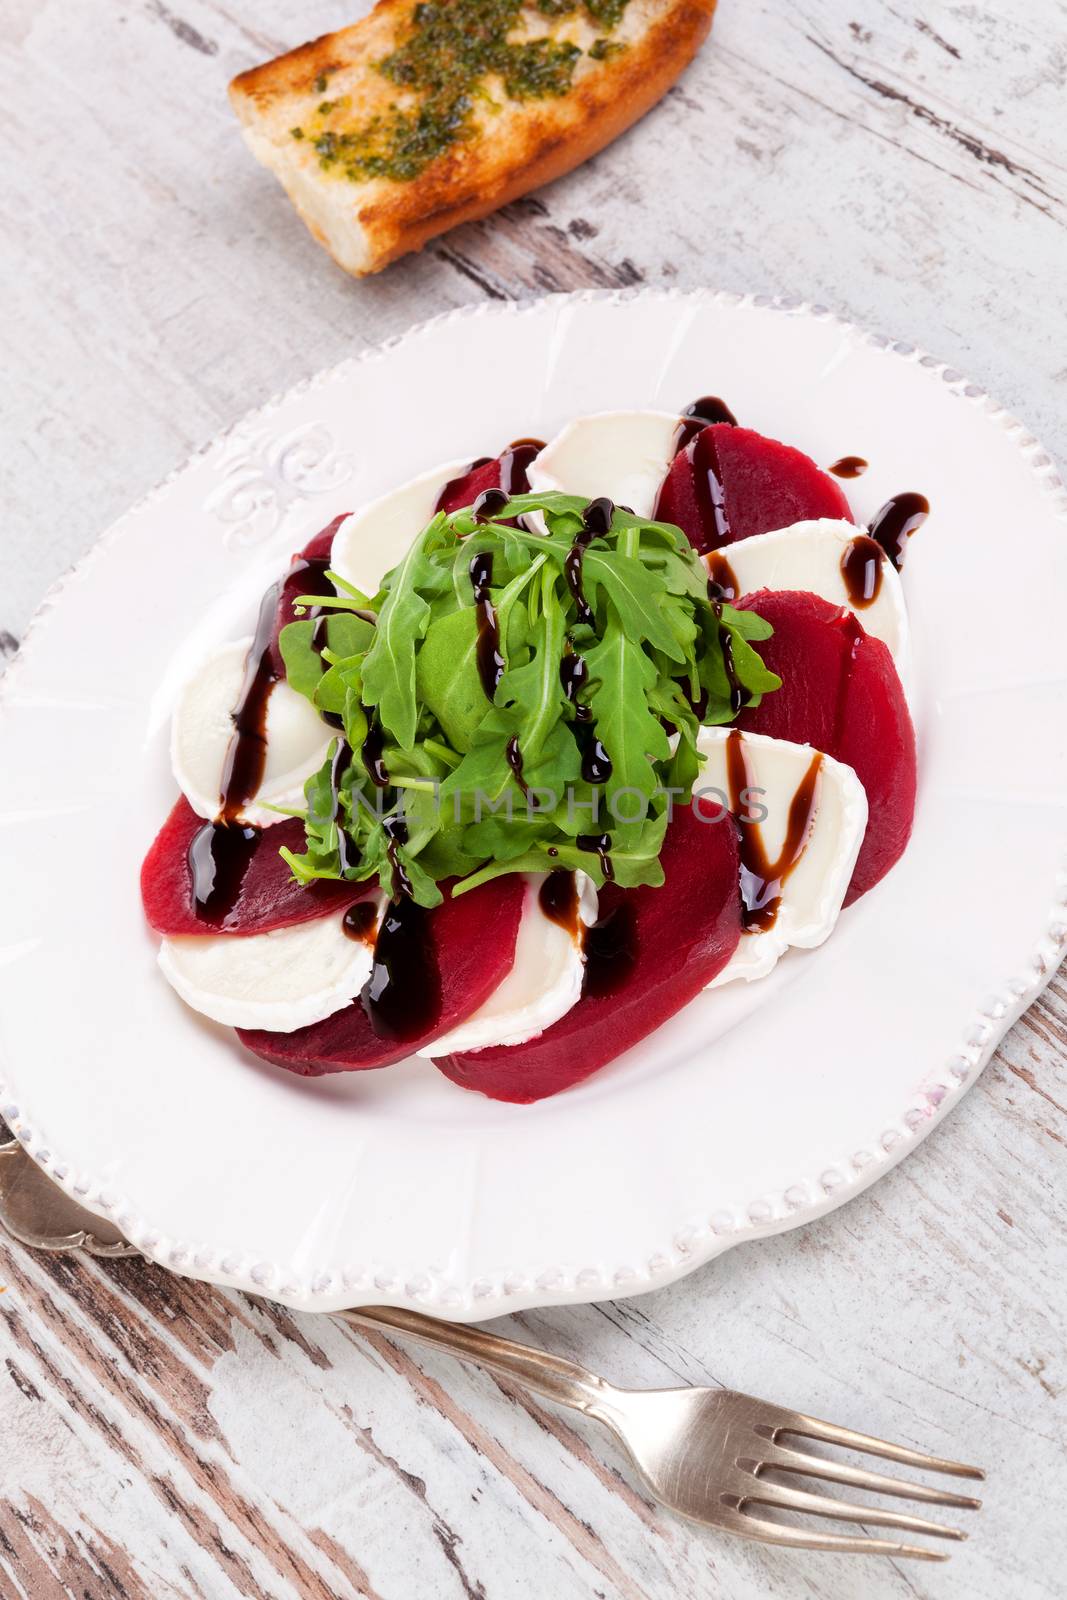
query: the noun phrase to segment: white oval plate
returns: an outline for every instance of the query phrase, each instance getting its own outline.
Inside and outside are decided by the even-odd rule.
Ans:
[[[824,310],[706,292],[571,296],[449,315],[315,378],[236,426],[131,511],[48,598],[3,686],[0,725],[0,1111],[44,1169],[166,1267],[322,1310],[371,1301],[428,1308],[457,1319],[643,1291],[678,1277],[734,1243],[818,1216],[873,1181],[924,1135],[968,1086],[1010,1024],[1054,972],[1067,934],[1063,848],[1067,833],[1067,675],[1062,638],[1067,585],[1062,488],[1040,446],[978,389],[918,352],[848,327]],[[264,1065],[183,1006],[159,975],[137,893],[140,860],[175,798],[165,747],[175,687],[205,644],[249,631],[261,592],[300,545],[332,517],[443,459],[494,452],[516,435],[549,435],[572,415],[613,407],[678,407],[707,392],[723,395],[743,423],[797,445],[825,464],[846,453],[867,457],[871,470],[847,488],[860,520],[898,490],[926,492],[934,511],[910,550],[905,575],[914,639],[920,792],[912,845],[889,878],[848,913],[821,951],[790,954],[768,981],[705,994],[648,1041],[576,1089],[529,1108],[494,1103],[453,1087],[426,1062],[306,1082]]]

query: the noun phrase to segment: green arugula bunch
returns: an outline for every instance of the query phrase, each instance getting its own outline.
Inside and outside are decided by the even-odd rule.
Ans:
[[[280,640],[289,683],[343,728],[343,737],[306,787],[306,853],[282,852],[298,880],[377,878],[391,896],[401,885],[426,907],[440,902],[442,879],[459,879],[457,894],[504,872],[584,869],[599,886],[608,875],[623,887],[663,882],[659,859],[671,804],[687,801],[699,772],[698,727],[733,720],[739,684],[750,706],[781,684],[752,646],[773,631],[760,616],[709,599],[706,569],[679,529],[615,508],[609,531],[590,540],[584,522],[588,501],[560,493],[517,495],[486,521],[467,510],[435,517],[371,598],[331,574],[335,597],[303,596],[297,603],[327,615],[325,644],[310,616],[286,626]],[[495,616],[499,680],[490,700],[479,667],[479,641],[487,627],[484,608],[477,605],[470,564],[478,556],[492,556],[489,596]],[[610,777],[598,784],[583,778],[582,751],[594,737],[610,760]],[[568,696],[564,660],[577,655],[585,661],[584,682]],[[574,583],[574,540],[583,539],[578,590]],[[516,522],[539,512],[543,533]]]

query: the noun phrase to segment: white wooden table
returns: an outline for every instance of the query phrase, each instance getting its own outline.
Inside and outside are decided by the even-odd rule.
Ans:
[[[769,1552],[684,1527],[650,1504],[607,1439],[473,1371],[134,1264],[111,1267],[0,1251],[0,1593],[5,1600],[79,1596],[94,1600],[503,1600],[503,1596],[640,1600],[890,1597],[1014,1600],[1063,1595],[1067,1536],[1065,1424],[1067,1285],[1067,985],[1062,977],[1021,1022],[967,1101],[902,1167],[842,1211],[802,1231],[730,1253],[684,1283],[642,1300],[514,1317],[514,1330],[631,1383],[723,1382],[991,1468],[986,1507],[949,1567],[928,1568]],[[243,152],[223,92],[233,72],[356,15],[356,0],[4,0],[0,22],[4,325],[0,651],[9,654],[49,582],[130,502],[219,428],[305,374],[451,305],[573,287],[665,282],[797,294],[924,345],[990,389],[1065,457],[1067,13],[1061,0],[980,0],[915,8],[905,0],[725,0],[704,56],[643,125],[570,178],[361,285],[346,280],[305,236],[273,182]]]

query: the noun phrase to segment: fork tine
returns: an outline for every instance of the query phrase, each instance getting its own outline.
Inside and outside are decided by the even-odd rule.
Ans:
[[[765,1467],[885,1494],[889,1494],[927,1503],[975,1511],[982,1506],[979,1499],[932,1486],[866,1470],[842,1461],[828,1459],[775,1441],[763,1453],[763,1463]]]
[[[738,1510],[738,1522],[728,1524],[731,1531],[768,1543],[791,1547],[835,1551],[845,1553],[909,1558],[941,1562],[948,1559],[946,1553],[922,1546],[905,1544],[891,1540],[848,1534],[822,1533],[760,1517]]]
[[[742,1499],[741,1511],[749,1504],[792,1509],[837,1520],[892,1527],[913,1533],[923,1533],[959,1541],[968,1538],[965,1532],[928,1519],[877,1507],[857,1505],[824,1495],[815,1494],[766,1481],[756,1469],[755,1475],[759,1482],[758,1491]]]
[[[983,1481],[985,1474],[982,1469],[944,1458],[936,1457],[803,1414],[782,1410],[774,1429],[774,1437],[783,1432],[797,1434],[874,1455],[923,1470],[934,1471]]]

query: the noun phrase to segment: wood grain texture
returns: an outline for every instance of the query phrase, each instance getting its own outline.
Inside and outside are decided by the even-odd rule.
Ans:
[[[0,1594],[4,1600],[356,1600],[497,1600],[521,1594],[572,1600],[1032,1600],[1064,1593],[1067,1270],[1067,986],[1062,975],[1010,1036],[966,1102],[898,1169],[846,1208],[799,1232],[736,1249],[680,1285],[636,1301],[521,1315],[511,1329],[633,1384],[725,1383],[991,1468],[985,1505],[968,1544],[939,1570],[770,1552],[680,1525],[649,1503],[606,1436],[454,1363],[132,1264],[73,1263],[0,1245]],[[667,282],[797,294],[924,345],[991,389],[1064,458],[1067,160],[1062,141],[1067,15],[1061,0],[913,5],[872,0],[722,0],[709,48],[647,122],[577,173],[364,284],[349,283],[319,252],[241,147],[223,92],[235,71],[354,17],[359,5],[325,0],[6,0],[0,18],[0,96],[8,161],[2,187],[6,364],[0,480],[6,513],[0,567],[0,665],[48,584],[135,497],[221,426],[310,371],[454,304],[590,285]]]

